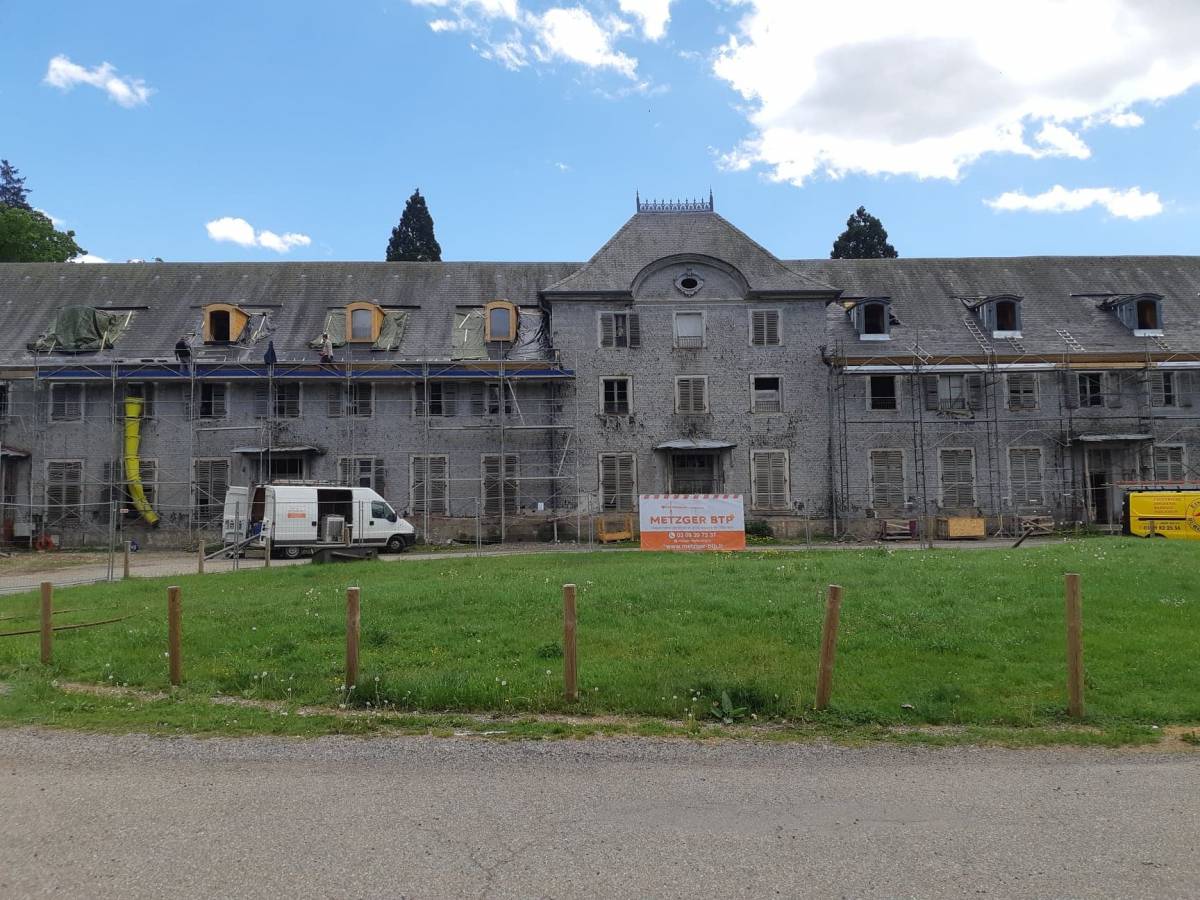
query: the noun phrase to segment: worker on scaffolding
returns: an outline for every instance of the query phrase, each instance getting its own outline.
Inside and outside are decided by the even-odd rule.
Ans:
[[[321,334],[320,339],[321,343],[319,352],[321,365],[334,363],[333,352],[333,346],[330,338],[327,332]]]

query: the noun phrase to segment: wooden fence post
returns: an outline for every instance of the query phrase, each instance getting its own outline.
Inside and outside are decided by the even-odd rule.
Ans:
[[[564,614],[563,623],[564,633],[563,642],[565,699],[569,702],[577,701],[577,681],[576,628],[577,623],[576,612],[576,585],[566,583],[563,587],[563,602]]]
[[[271,566],[272,550],[272,542],[270,537],[264,538],[264,567],[268,568]]]
[[[40,659],[42,664],[49,665],[52,661],[53,630],[52,625],[53,587],[51,582],[45,581],[41,583],[40,624]]]
[[[170,586],[167,591],[168,597],[168,647],[170,684],[178,686],[182,681],[181,634],[181,592],[179,586]]]
[[[831,694],[836,650],[837,634],[840,617],[840,607],[842,596],[842,587],[837,585],[830,585],[828,589],[826,610],[822,633],[815,704],[816,711],[826,709]]]
[[[123,542],[123,578],[127,580],[130,576],[130,558],[131,550],[130,541],[127,540]]]
[[[1084,676],[1082,634],[1082,618],[1080,576],[1075,573],[1067,573],[1065,577],[1067,644],[1068,710],[1070,718],[1082,719],[1084,715]]]
[[[199,575],[203,575],[205,572],[205,546],[202,539],[198,547],[197,562],[197,571]]]
[[[360,587],[349,587],[346,593],[347,608],[346,631],[346,688],[348,692],[357,683],[359,666],[360,608]]]

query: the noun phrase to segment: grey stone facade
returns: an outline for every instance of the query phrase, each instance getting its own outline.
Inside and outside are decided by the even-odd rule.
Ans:
[[[46,530],[67,544],[102,543],[111,528],[165,543],[214,528],[224,486],[273,477],[370,483],[434,538],[572,538],[595,514],[632,510],[638,492],[726,492],[746,494],[748,518],[769,520],[780,534],[815,528],[878,535],[883,521],[980,514],[996,529],[1022,516],[1048,515],[1061,523],[1113,523],[1125,489],[1139,484],[1191,485],[1200,447],[1193,402],[1200,359],[1200,259],[1179,257],[828,261],[779,260],[709,209],[667,207],[639,211],[587,263],[6,265],[0,268],[0,372],[6,405],[0,427],[5,537],[25,541]],[[101,309],[128,319],[113,345],[75,351],[46,341],[61,309]],[[160,523],[111,512],[131,507],[124,464],[127,396],[145,396],[152,406],[138,422],[141,477]],[[324,363],[312,342],[355,302],[397,330],[338,347]],[[484,306],[503,299],[514,305],[511,340],[486,340]],[[232,308],[251,323],[232,341],[209,341],[213,305]]]

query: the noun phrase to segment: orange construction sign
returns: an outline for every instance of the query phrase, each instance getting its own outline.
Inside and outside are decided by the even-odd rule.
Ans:
[[[641,550],[685,550],[708,551],[740,550],[746,548],[743,496],[735,494],[644,494],[639,496]]]

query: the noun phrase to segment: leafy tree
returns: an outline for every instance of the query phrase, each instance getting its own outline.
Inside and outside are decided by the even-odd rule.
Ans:
[[[413,261],[418,262],[441,261],[441,249],[435,237],[433,221],[424,199],[417,188],[408,200],[398,225],[392,230],[386,253],[386,261]]]
[[[847,228],[835,241],[830,255],[831,259],[862,259],[895,258],[899,255],[894,247],[887,241],[888,235],[879,219],[869,214],[861,205],[847,220]]]
[[[18,170],[10,164],[8,160],[0,160],[0,207],[11,207],[31,211],[31,207],[27,201],[29,190],[24,187],[25,178],[18,175]]]
[[[50,219],[40,212],[12,206],[0,206],[0,262],[65,262],[75,257],[87,253],[74,241],[75,231],[61,232],[55,229]]]

